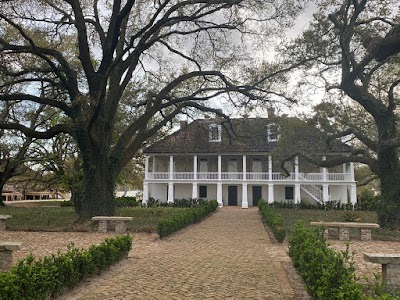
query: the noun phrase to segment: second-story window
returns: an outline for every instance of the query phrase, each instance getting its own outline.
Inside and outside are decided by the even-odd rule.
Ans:
[[[221,125],[213,124],[210,125],[210,129],[209,138],[210,142],[220,142],[221,140]]]
[[[271,123],[267,125],[267,137],[269,142],[278,141],[279,139],[279,127],[278,125],[274,123]]]

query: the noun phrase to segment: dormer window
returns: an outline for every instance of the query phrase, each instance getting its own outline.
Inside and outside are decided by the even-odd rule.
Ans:
[[[209,141],[212,142],[221,142],[221,125],[213,124],[212,124],[208,127],[210,128],[209,137]]]
[[[268,142],[272,142],[280,140],[279,139],[279,127],[278,125],[274,123],[271,123],[267,125],[267,134]]]

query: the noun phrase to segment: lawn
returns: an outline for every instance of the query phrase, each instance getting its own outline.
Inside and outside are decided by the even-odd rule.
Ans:
[[[0,206],[0,215],[12,215],[12,219],[7,220],[7,224],[8,230],[23,231],[90,231],[95,229],[93,223],[89,222],[85,224],[77,224],[78,215],[75,212],[73,207],[61,207],[57,206],[51,207],[43,206],[41,203],[38,207],[34,206],[28,207]],[[134,220],[128,223],[128,231],[135,232],[141,231],[150,232],[156,232],[156,227],[160,218],[174,214],[185,208],[146,208],[137,207],[133,208],[117,208],[116,216],[132,216]]]
[[[349,221],[349,217],[359,219],[359,222],[372,223],[377,223],[377,216],[375,212],[365,211],[355,211],[329,210],[318,210],[296,209],[276,209],[283,216],[286,229],[290,233],[291,229],[296,222],[300,220],[304,220],[307,223],[311,221],[335,221],[340,222]],[[372,239],[376,240],[391,241],[400,241],[400,229],[381,229],[372,229]],[[352,238],[356,238],[358,236],[357,229],[355,229],[350,231]]]

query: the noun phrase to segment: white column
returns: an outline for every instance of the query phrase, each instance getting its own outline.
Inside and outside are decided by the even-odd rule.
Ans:
[[[221,155],[218,155],[218,180],[221,180],[221,174],[222,166],[222,162]],[[221,198],[222,200],[222,195]]]
[[[146,205],[149,199],[149,184],[145,182],[143,185],[143,195],[142,204],[145,205]]]
[[[295,158],[295,180],[298,181],[299,179],[299,160],[297,155]]]
[[[144,177],[146,181],[148,178],[149,162],[149,156],[145,155],[145,177]]]
[[[198,185],[197,183],[193,183],[192,188],[192,199],[197,199],[198,197]]]
[[[248,208],[248,200],[247,195],[248,185],[247,183],[243,183],[242,186],[242,208]]]
[[[347,164],[345,163],[343,163],[343,173],[345,174],[347,171]]]
[[[169,179],[172,180],[173,180],[174,164],[174,157],[172,156],[170,156],[169,161]]]
[[[152,159],[153,160],[152,163],[152,173],[154,174],[156,171],[156,158],[154,155]]]
[[[217,183],[217,199],[218,205],[219,207],[223,207],[222,192],[222,183],[218,182],[220,183]]]
[[[295,183],[297,184],[295,184],[294,195],[294,200],[295,204],[299,204],[301,201],[301,193],[300,184]]]
[[[243,164],[242,162],[243,166],[243,170],[242,168],[243,176],[243,180],[244,180],[248,179],[246,177],[247,170],[245,169],[247,169],[246,164],[246,155],[243,155]]]
[[[352,162],[350,162],[350,179],[351,181],[355,181],[354,168],[354,163]]]
[[[350,200],[353,207],[354,210],[354,205],[356,204],[357,200],[356,188],[356,184],[352,184],[350,187]]]
[[[329,201],[329,185],[327,184],[323,184],[323,202],[325,202]]]
[[[198,166],[197,159],[197,155],[195,155],[193,159],[193,179],[196,180],[197,180],[197,164]]]
[[[271,182],[272,178],[272,158],[270,154],[268,157],[268,169],[269,179]]]
[[[323,181],[327,181],[328,177],[327,174],[328,172],[326,167],[324,167],[322,168],[323,176]],[[324,155],[322,158],[323,161],[326,161],[326,157]]]
[[[169,203],[173,203],[174,201],[174,184],[171,182],[169,182],[168,185],[168,195],[167,202]]]
[[[268,203],[270,204],[274,203],[274,185],[272,184],[268,184]]]

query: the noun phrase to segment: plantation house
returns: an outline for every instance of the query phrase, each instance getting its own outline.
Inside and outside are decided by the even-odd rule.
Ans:
[[[145,149],[145,175],[143,193],[143,203],[147,203],[150,197],[162,201],[172,202],[176,199],[189,198],[217,199],[219,206],[228,205],[240,206],[244,208],[257,205],[258,199],[264,199],[270,203],[277,201],[298,203],[302,201],[314,204],[332,201],[355,204],[356,200],[356,186],[353,163],[348,163],[332,168],[319,168],[296,156],[284,165],[290,172],[289,176],[283,173],[279,162],[274,160],[272,152],[278,145],[280,137],[280,125],[286,118],[273,116],[269,118],[244,118],[227,121],[219,118],[195,120],[189,124],[182,120],[180,129],[162,140]],[[329,150],[324,140],[318,138],[320,131],[310,134],[315,141],[310,142],[323,160],[329,155],[347,155],[350,148],[343,144],[337,144]]]

